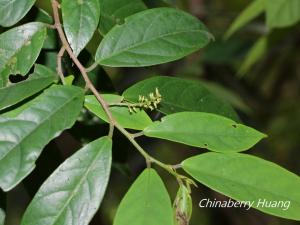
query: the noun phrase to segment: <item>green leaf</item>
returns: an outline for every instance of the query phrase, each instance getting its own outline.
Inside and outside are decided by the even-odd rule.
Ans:
[[[124,24],[115,26],[103,39],[97,51],[95,59],[99,64],[114,67],[137,67],[154,65],[174,61],[194,52],[208,44],[212,38],[212,36],[201,22],[193,16],[182,11],[170,8],[153,8],[133,15],[126,18]]]
[[[184,170],[200,182],[214,190],[239,201],[253,201],[253,207],[263,212],[273,215],[289,219],[300,220],[300,177],[275,164],[256,157],[244,154],[234,153],[230,154],[206,153],[185,160],[182,164]],[[281,201],[286,202],[286,206],[290,200],[290,205],[288,209],[284,210],[284,208],[279,206],[275,207],[263,207],[263,205],[257,203],[260,201],[265,201],[270,202],[277,202]]]
[[[168,193],[161,179],[154,169],[145,169],[144,171],[137,179],[133,184],[121,202],[116,215],[113,225],[173,225],[173,215],[171,203]]]
[[[298,0],[266,0],[266,8],[267,26],[270,28],[280,28],[290,26],[295,24],[300,21],[300,1]]]
[[[206,112],[218,114],[232,119],[236,121],[240,121],[236,113],[231,106],[215,96],[204,86],[200,83],[193,81],[171,77],[157,76],[152,78],[144,80],[134,85],[128,89],[123,93],[124,98],[129,101],[137,103],[138,101],[139,95],[147,96],[157,88],[162,96],[162,101],[159,105],[159,111],[165,114],[170,114],[178,112],[187,111],[193,111]]]
[[[73,85],[74,79],[75,79],[74,75],[68,75],[70,76],[66,76],[64,79],[65,81],[65,85],[71,85],[69,86]]]
[[[34,4],[35,0],[0,0],[0,26],[7,27],[14,25],[24,17]]]
[[[231,25],[227,32],[226,31],[225,37],[228,38],[233,35],[236,31],[240,29],[248,23],[264,12],[265,8],[265,0],[255,0],[250,3],[250,4],[246,9],[241,12],[241,13],[234,21]]]
[[[268,37],[266,36],[262,36],[264,37],[259,38],[249,51],[238,72],[239,76],[244,76],[255,64],[256,63],[267,53],[268,45]]]
[[[112,155],[111,151],[112,147],[112,143],[111,139],[107,137],[103,137],[87,145],[73,155],[57,168],[41,187],[27,209],[22,220],[21,225],[54,225],[58,224],[87,225],[97,211],[104,195],[108,182],[110,174]]]
[[[13,109],[5,109],[4,108],[3,113],[0,114],[0,119],[1,117],[10,118],[14,118],[21,114],[24,111],[29,108],[33,105],[39,102],[39,98],[36,97],[32,99],[30,98],[26,99],[25,101],[20,103],[20,105],[16,105],[11,108]]]
[[[0,225],[4,225],[5,219],[5,215],[4,211],[0,208]]]
[[[43,46],[43,49],[46,49],[57,50],[59,42],[59,41],[57,38],[57,30],[53,29],[48,29],[47,32],[47,36]],[[40,22],[48,24],[53,24],[54,22],[52,16],[42,9],[38,8],[38,12],[37,10],[35,21],[38,22]],[[57,54],[55,51],[51,53],[55,53],[54,52]],[[55,59],[55,63],[56,65],[56,61]]]
[[[130,0],[132,1],[124,0],[100,0],[100,7],[101,11],[99,29],[102,35],[106,34],[117,24],[123,23],[125,18],[131,15],[144,10],[147,9],[146,5],[140,0]]]
[[[45,146],[52,139],[58,136],[62,131],[71,127],[76,120],[81,110],[84,96],[83,90],[77,87],[65,86],[55,86],[48,89],[34,100],[34,104],[30,105],[15,118],[0,116],[0,187],[5,191],[9,191],[14,187],[34,169],[36,160]]]
[[[44,66],[40,65],[36,65],[33,74],[31,74],[27,80],[18,83],[12,84],[6,87],[0,88],[0,109],[4,109],[5,108],[13,105],[37,93],[45,88],[54,82],[54,81],[57,77],[56,73]]]
[[[220,152],[238,152],[247,150],[253,146],[259,141],[266,136],[252,128],[242,125],[224,117],[209,113],[191,112],[182,112],[173,114],[163,117],[161,122],[157,122],[144,129],[144,133],[146,136],[160,138],[192,146],[209,149],[210,150]]]
[[[122,127],[132,129],[138,130],[142,130],[148,126],[152,124],[152,121],[148,115],[143,110],[139,110],[136,112],[130,113],[128,107],[124,106],[114,106],[110,107],[111,112],[114,118]],[[85,99],[85,107],[90,111],[103,120],[107,122],[109,121],[107,116],[103,109],[97,100],[94,96],[86,96]],[[122,96],[114,95],[103,95],[104,99],[110,104],[120,103],[123,99]]]
[[[40,22],[44,23],[51,24],[54,22],[52,16],[46,11],[40,8],[37,8],[37,10],[38,10],[36,14],[35,19],[36,22]]]
[[[33,22],[12,29],[5,32],[0,35],[0,87],[6,86],[9,74],[17,74],[26,75],[30,69],[37,58],[41,50],[47,34],[46,25],[42,23],[37,22]]]
[[[62,0],[62,13],[64,29],[68,40],[75,54],[76,55],[80,55],[79,54],[84,48],[91,39],[98,25],[100,17],[100,9],[99,0]]]

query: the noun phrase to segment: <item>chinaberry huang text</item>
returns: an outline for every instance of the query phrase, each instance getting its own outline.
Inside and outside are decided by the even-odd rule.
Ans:
[[[266,199],[259,199],[256,201],[235,201],[231,199],[226,200],[208,199],[202,199],[199,203],[199,207],[202,208],[243,208],[247,210],[248,210],[253,207],[256,208],[280,208],[285,211],[286,210],[288,210],[292,202],[288,201],[269,201]]]

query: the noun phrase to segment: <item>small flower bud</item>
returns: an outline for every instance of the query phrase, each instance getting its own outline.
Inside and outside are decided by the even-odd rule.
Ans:
[[[192,214],[192,198],[191,198],[189,189],[185,186],[184,185],[180,185],[173,207],[174,207],[175,224],[178,225],[188,225]]]

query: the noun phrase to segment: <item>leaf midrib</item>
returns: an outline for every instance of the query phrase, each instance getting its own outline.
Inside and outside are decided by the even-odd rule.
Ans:
[[[158,39],[161,39],[169,36],[181,34],[186,33],[197,33],[197,32],[205,34],[208,36],[210,34],[207,31],[198,29],[193,29],[195,30],[188,30],[173,32],[158,36],[155,37],[139,43],[131,45],[131,46],[121,49],[121,51],[117,51],[112,54],[111,54],[105,58],[103,58],[101,59],[102,56],[100,54],[100,59],[97,61],[100,62],[100,63],[106,60],[108,60],[129,50],[154,41]],[[119,39],[120,41],[120,38]],[[100,52],[101,54],[101,51]]]
[[[8,6],[6,5],[11,5],[16,4],[14,3],[18,0],[11,0],[6,3],[8,4],[4,4],[2,7],[4,8]]]
[[[148,132],[149,132],[149,128],[153,133],[153,129],[155,133],[159,133],[162,132],[166,133],[167,132],[173,134],[187,134],[185,135],[190,136],[191,133],[199,135],[207,136],[207,133],[195,132],[194,131],[189,133],[190,132],[178,132],[174,131],[177,129],[173,129],[172,131],[168,130],[160,131],[156,129],[157,124],[155,124],[153,125],[148,127],[144,130],[145,132],[148,128]],[[225,135],[221,133],[220,134],[222,135],[213,134],[209,134],[210,136],[217,137],[256,137],[259,136],[254,134],[252,135]],[[234,122],[233,122],[234,124],[236,123]],[[227,127],[230,128],[230,126]],[[159,122],[162,123],[164,122]],[[234,129],[236,129],[235,127]],[[261,136],[263,136],[262,134]]]
[[[96,156],[92,161],[90,165],[87,169],[83,176],[80,179],[74,190],[69,197],[66,202],[62,207],[58,213],[58,214],[55,218],[55,220],[50,224],[54,225],[56,225],[55,224],[65,209],[70,202],[78,191],[78,190],[81,186],[84,180],[85,180],[89,173],[91,169],[92,168],[93,168],[95,164],[98,160],[100,153],[102,153],[107,144],[105,140],[104,141],[104,142],[100,149],[99,150]]]
[[[0,162],[8,156],[11,152],[15,150],[17,146],[18,146],[27,138],[34,132],[39,129],[40,126],[44,124],[44,122],[48,120],[48,119],[54,115],[64,107],[75,99],[82,94],[80,93],[79,93],[75,95],[67,101],[60,107],[58,108],[46,117],[32,130],[20,140],[15,144],[17,145],[12,146],[8,152],[0,159]],[[21,122],[25,121],[34,123],[36,124],[35,122],[28,120],[19,120],[18,117],[21,117],[23,113],[27,112],[25,111],[16,118],[10,119],[12,118],[8,118],[8,120],[13,121],[11,120],[16,120]],[[30,107],[34,107],[38,102],[34,105]]]
[[[238,184],[242,186],[249,187],[256,190],[265,192],[272,195],[282,197],[287,199],[291,201],[292,202],[294,202],[295,201],[286,196],[280,195],[271,191],[265,190],[266,189],[261,189],[257,188],[257,186],[250,184],[246,184],[242,182],[239,182],[235,180],[226,177],[226,178],[219,176],[215,174],[210,173],[202,171],[199,172],[206,174],[206,176],[212,176],[218,178],[216,179],[221,179],[229,181],[233,183]],[[207,182],[204,182],[199,180],[199,182],[203,183],[213,189],[214,189],[218,190],[219,192],[224,193],[221,191],[219,191],[219,188],[213,188],[212,185],[208,185]],[[300,207],[300,202],[296,201],[298,206]],[[198,170],[193,168],[192,170],[196,171]],[[232,197],[231,193],[229,196],[230,197]],[[227,195],[226,193],[225,195]],[[260,207],[259,209],[261,209]]]
[[[149,197],[150,196],[149,193],[150,182],[151,176],[152,176],[151,171],[148,171],[146,186],[145,193],[146,193],[145,196],[146,198],[144,202],[144,209],[148,209],[149,205],[147,208],[148,202],[150,202]],[[145,224],[145,221],[147,218],[146,214],[147,210],[144,210],[143,213],[144,216],[142,217],[143,219],[143,223],[141,224]]]
[[[85,5],[83,5],[87,2],[85,2],[78,8],[80,8],[79,11],[80,9],[79,23],[79,27],[77,31],[77,33],[75,30],[76,36],[74,45],[74,49],[73,49],[76,53],[77,54],[79,54],[79,50],[80,48],[79,43],[79,39],[83,37],[80,36],[80,34],[82,31],[82,25],[83,25],[82,23],[84,14],[83,13],[83,7],[85,7]],[[77,52],[78,50],[78,53]]]

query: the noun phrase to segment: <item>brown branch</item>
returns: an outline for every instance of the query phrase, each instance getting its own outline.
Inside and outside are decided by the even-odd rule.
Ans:
[[[154,163],[161,167],[173,175],[179,180],[188,179],[188,178],[182,175],[178,174],[172,167],[172,165],[167,165],[152,157],[135,141],[134,136],[138,137],[141,134],[131,135],[128,131],[115,121],[109,109],[109,106],[98,91],[96,89],[89,78],[87,72],[86,68],[82,65],[73,52],[67,40],[61,25],[58,8],[59,10],[60,6],[57,0],[51,0],[54,15],[54,19],[55,23],[54,25],[57,31],[58,31],[59,37],[63,45],[63,47],[68,53],[71,58],[80,71],[86,83],[86,86],[90,89],[101,105],[106,113],[109,119],[110,128],[109,132],[109,136],[112,137],[113,133],[115,127],[130,141],[146,160],[147,166],[151,168],[151,163]]]
[[[109,136],[112,137],[114,129],[116,122],[113,117],[109,109],[108,105],[100,94],[96,89],[87,74],[86,69],[80,62],[77,58],[70,46],[67,40],[63,30],[62,27],[60,20],[58,8],[59,10],[60,6],[57,0],[51,0],[53,11],[55,24],[54,25],[58,32],[60,40],[61,40],[63,46],[68,53],[72,60],[78,68],[80,71],[85,81],[88,88],[90,89],[101,105],[106,113],[109,119],[109,123],[110,127],[109,132]]]
[[[62,64],[62,58],[64,54],[65,50],[64,46],[63,48],[62,46],[57,56],[57,73],[58,73],[63,84],[65,85],[65,78],[63,73]]]

